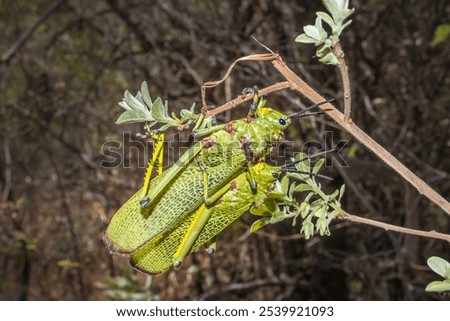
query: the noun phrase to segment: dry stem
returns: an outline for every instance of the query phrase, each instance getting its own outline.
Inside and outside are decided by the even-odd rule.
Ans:
[[[450,216],[450,203],[446,200],[421,179],[412,172],[391,154],[363,131],[350,120],[346,120],[344,114],[328,103],[322,105],[324,109],[328,109],[327,114],[331,117],[341,126],[384,161],[415,187],[421,195],[424,195],[444,210]],[[274,66],[287,80],[290,84],[292,89],[296,90],[302,94],[314,103],[322,103],[325,99],[301,79],[290,69],[286,65],[282,60],[280,56],[277,58],[272,61]]]
[[[339,62],[338,66],[340,73],[342,81],[344,94],[344,117],[346,121],[349,121],[351,117],[351,90],[349,76],[348,72],[348,68],[345,61],[344,54],[339,41],[336,41],[333,46],[333,51]]]
[[[395,170],[405,179],[413,185],[421,195],[424,195],[444,210],[450,216],[450,203],[407,168],[398,160],[351,121],[351,119],[346,119],[345,115],[329,103],[321,105],[327,110],[327,114],[331,117],[341,126]],[[286,65],[278,54],[272,53],[270,54],[252,55],[238,59],[231,65],[226,74],[221,80],[213,82],[209,82],[202,86],[202,96],[203,110],[206,110],[205,93],[206,88],[214,87],[222,82],[228,76],[235,64],[239,61],[247,60],[266,61],[271,61],[275,68],[286,78],[287,82],[281,82],[269,87],[262,89],[260,93],[267,93],[289,87],[297,91],[314,103],[322,103],[325,99],[300,78],[290,69]],[[239,97],[211,111],[205,112],[208,117],[235,107],[245,101],[251,99],[250,95],[243,97]]]
[[[450,235],[441,233],[434,231],[425,231],[403,227],[398,226],[385,223],[374,220],[353,215],[346,212],[342,211],[340,215],[336,218],[352,222],[364,224],[382,228],[388,231],[393,231],[406,234],[425,237],[438,239],[443,240],[450,242]]]

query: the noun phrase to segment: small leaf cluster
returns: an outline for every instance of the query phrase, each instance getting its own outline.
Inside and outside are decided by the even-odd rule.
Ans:
[[[318,48],[316,54],[320,61],[325,64],[338,65],[339,63],[337,58],[333,52],[332,47],[339,37],[344,28],[348,26],[353,21],[347,20],[354,11],[354,9],[348,9],[348,0],[323,0],[324,5],[331,15],[325,12],[317,12],[317,17],[314,25],[308,25],[303,28],[304,32],[296,37],[295,41],[302,43],[312,43]],[[331,29],[331,35],[329,35],[323,26],[322,21],[329,25]]]
[[[253,214],[263,216],[252,225],[251,230],[253,232],[268,224],[274,224],[289,218],[293,218],[293,225],[297,225],[297,220],[301,217],[301,226],[300,233],[304,235],[305,239],[310,239],[317,231],[321,236],[330,235],[329,224],[341,211],[341,205],[340,201],[343,195],[345,188],[345,184],[338,190],[329,195],[325,194],[321,188],[321,184],[316,181],[316,176],[324,163],[324,159],[321,159],[313,165],[309,160],[304,153],[298,153],[295,159],[296,161],[303,160],[296,164],[297,172],[288,172],[281,180],[276,182],[275,189],[269,193],[263,205],[258,208],[254,207],[249,211]],[[303,201],[299,202],[294,195],[297,193],[307,193]],[[302,182],[297,185],[297,181]]]
[[[428,266],[436,273],[442,277],[446,280],[438,281],[434,281],[429,284],[428,285],[425,290],[429,292],[441,292],[450,291],[450,263],[447,261],[439,257],[433,256],[428,259],[427,262]]]
[[[147,83],[144,81],[141,86],[141,90],[134,96],[127,90],[124,94],[124,99],[118,104],[126,110],[120,116],[116,122],[116,124],[120,124],[142,122],[147,123],[148,127],[150,128],[158,124],[163,125],[157,129],[161,132],[170,127],[179,127],[185,125],[189,125],[198,119],[198,115],[194,113],[195,102],[190,109],[181,109],[179,118],[173,112],[169,116],[168,109],[168,101],[163,102],[160,97],[153,101],[149,93]]]

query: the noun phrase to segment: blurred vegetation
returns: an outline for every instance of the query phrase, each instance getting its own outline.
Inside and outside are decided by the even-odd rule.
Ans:
[[[267,228],[255,235],[246,232],[254,219],[249,215],[220,237],[216,254],[197,253],[189,257],[180,269],[151,278],[129,269],[126,258],[112,257],[104,248],[101,237],[108,221],[121,204],[137,190],[142,181],[145,155],[141,149],[121,147],[129,167],[101,167],[104,144],[110,141],[122,142],[122,132],[141,132],[138,125],[116,126],[115,121],[122,110],[117,104],[126,88],[135,93],[144,79],[149,83],[152,96],[161,96],[180,108],[189,108],[195,101],[199,107],[201,82],[220,78],[233,60],[241,56],[263,51],[251,35],[282,55],[289,66],[326,97],[343,98],[336,69],[321,64],[313,57],[314,47],[293,42],[304,25],[314,23],[316,10],[324,10],[320,1],[221,1],[189,0],[149,1],[20,0],[0,2],[0,183],[0,300],[166,299],[333,300],[359,299],[372,300],[446,299],[425,291],[425,285],[436,278],[426,265],[427,257],[434,255],[449,259],[449,246],[442,242],[387,232],[370,227],[338,222],[331,227],[331,236],[302,240],[288,222]],[[353,85],[353,120],[362,128],[447,199],[450,191],[449,168],[450,45],[447,31],[450,8],[447,1],[369,1],[350,1],[355,10],[352,24],[341,37]],[[403,226],[446,232],[450,229],[448,217],[361,146],[351,140],[344,152],[350,167],[326,173],[335,179],[330,189],[345,183],[348,188],[341,205],[349,212]],[[207,97],[212,104],[219,104],[238,95],[244,87],[269,85],[280,79],[269,63],[241,63],[225,88],[216,89]],[[351,138],[331,124],[302,120],[288,138],[296,138],[297,151],[307,139],[322,141],[325,129],[333,132],[335,141]],[[270,103],[287,113],[309,103],[289,90],[268,97]],[[246,112],[243,108],[223,116],[219,121],[239,117]]]

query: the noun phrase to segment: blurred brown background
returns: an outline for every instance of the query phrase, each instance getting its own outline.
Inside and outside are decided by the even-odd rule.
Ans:
[[[105,168],[99,166],[103,159],[102,146],[107,141],[121,141],[123,132],[141,132],[140,126],[118,126],[114,124],[122,110],[117,104],[126,88],[135,94],[143,80],[148,80],[152,96],[162,96],[175,108],[188,107],[195,101],[199,107],[201,82],[220,78],[234,58],[263,51],[251,35],[282,55],[292,69],[326,97],[342,98],[341,86],[335,68],[318,64],[314,56],[314,47],[293,42],[305,24],[314,24],[316,10],[325,11],[320,1],[221,1],[69,0],[9,1],[0,1],[0,201],[0,300],[178,299],[321,300],[378,300],[447,299],[424,291],[426,283],[440,278],[428,270],[425,263],[430,255],[439,255],[449,260],[449,245],[443,242],[402,235],[370,227],[338,222],[333,224],[330,237],[315,237],[307,241],[298,237],[298,228],[286,222],[266,228],[255,236],[246,232],[254,219],[249,214],[219,237],[219,250],[213,257],[201,252],[190,256],[178,270],[151,278],[131,270],[125,258],[109,256],[100,240],[106,224],[122,203],[138,189],[145,171],[136,164],[145,157],[136,150],[123,150],[131,168]],[[449,195],[449,68],[450,44],[448,39],[433,45],[433,37],[438,26],[448,22],[450,11],[447,1],[371,1],[350,1],[355,10],[352,26],[341,36],[353,84],[353,120],[447,199]],[[298,150],[307,139],[322,141],[325,129],[333,131],[334,139],[351,139],[343,153],[351,166],[338,173],[336,169],[325,172],[335,179],[327,188],[348,184],[342,207],[351,213],[403,226],[450,232],[448,216],[418,193],[375,156],[334,126],[325,126],[319,116],[316,125],[303,118],[287,135],[295,139]],[[262,87],[282,80],[269,63],[245,63],[238,66],[227,85],[211,92],[209,102],[218,105],[238,95],[243,88],[255,85]],[[290,90],[269,95],[269,103],[287,113],[309,103]],[[222,116],[221,121],[237,117],[246,111],[241,110]]]

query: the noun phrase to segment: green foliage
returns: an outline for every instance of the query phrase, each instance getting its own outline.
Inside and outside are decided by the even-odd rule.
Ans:
[[[441,281],[434,281],[429,284],[428,285],[425,290],[428,292],[441,292],[450,291],[450,263],[447,261],[439,257],[433,256],[428,259],[427,262],[428,266],[436,273],[446,279]]]
[[[288,173],[279,183],[277,180],[275,190],[269,194],[262,207],[257,208],[253,207],[250,211],[252,214],[264,216],[252,224],[251,231],[254,232],[268,224],[273,224],[284,220],[292,217],[294,226],[299,216],[302,220],[300,232],[308,239],[318,232],[321,236],[326,235],[330,235],[329,225],[332,219],[336,217],[341,211],[341,206],[340,201],[345,189],[345,185],[328,196],[321,189],[321,185],[316,181],[315,176],[307,173],[317,174],[324,162],[324,159],[319,160],[313,167],[303,152],[296,155],[296,161],[304,160],[296,164],[297,169],[303,173]],[[300,204],[294,196],[294,193],[301,193],[308,192],[304,199]],[[294,182],[290,183],[290,177],[303,182],[298,185]]]
[[[134,96],[127,90],[124,94],[124,99],[118,104],[126,110],[121,115],[116,122],[116,124],[120,124],[142,122],[146,122],[150,128],[157,124],[163,124],[158,130],[162,132],[163,131],[170,127],[177,127],[185,124],[189,125],[199,117],[194,113],[195,103],[194,103],[189,110],[183,108],[180,113],[180,117],[178,117],[172,112],[170,116],[168,113],[168,102],[166,101],[163,103],[161,98],[159,97],[153,102],[149,93],[147,83],[144,81],[141,86],[141,90]]]
[[[450,24],[448,23],[444,24],[442,24],[437,27],[435,31],[431,45],[433,47],[445,42],[449,40],[450,38]]]
[[[303,33],[296,37],[295,41],[302,43],[312,43],[318,48],[316,54],[319,59],[322,63],[336,65],[339,63],[337,58],[333,52],[332,47],[339,37],[342,31],[353,21],[347,20],[354,11],[354,9],[348,9],[348,0],[322,0],[326,8],[331,14],[331,16],[325,12],[317,12],[317,17],[314,25],[308,25],[304,27],[304,33]],[[331,27],[331,35],[329,35],[323,26],[322,21],[323,21]]]

